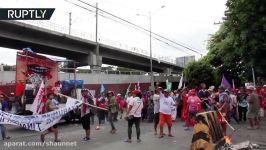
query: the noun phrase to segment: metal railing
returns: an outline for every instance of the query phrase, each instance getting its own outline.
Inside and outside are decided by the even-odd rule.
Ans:
[[[38,27],[43,28],[47,30],[55,31],[60,33],[67,34],[69,33],[69,27],[67,27],[63,25],[57,24],[50,21],[44,20],[46,21],[32,20],[20,20],[17,22],[20,22]],[[121,49],[126,50],[132,53],[149,57],[150,54],[148,50],[141,49],[133,46],[126,45],[119,42],[104,38],[105,37],[99,37],[99,43],[115,47]],[[71,28],[71,34],[69,35],[74,36],[83,39],[93,41],[95,41],[95,36],[96,35],[85,32]],[[158,60],[158,62],[165,62],[170,63],[174,65],[176,65],[175,59],[168,56],[159,56],[158,54],[154,53],[152,57]]]

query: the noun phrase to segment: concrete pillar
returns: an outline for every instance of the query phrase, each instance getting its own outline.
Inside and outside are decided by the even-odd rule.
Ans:
[[[90,52],[89,57],[88,63],[91,69],[97,71],[95,72],[100,72],[101,70],[102,60],[102,56],[99,56],[99,58],[97,61],[97,57],[95,53],[94,52]]]
[[[171,68],[164,68],[164,73],[170,75],[173,71],[173,69]]]

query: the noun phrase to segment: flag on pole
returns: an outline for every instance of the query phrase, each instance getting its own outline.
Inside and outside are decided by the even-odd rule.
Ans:
[[[126,99],[128,96],[129,90],[130,92],[131,83],[130,83],[127,89],[125,96]]]
[[[235,88],[235,86],[234,79],[232,79],[232,84],[234,90]]]
[[[183,72],[179,82],[178,89],[181,89],[182,88],[183,80]]]
[[[101,84],[100,91],[100,93],[103,93],[105,90],[104,86],[105,85]]]
[[[31,104],[31,109],[29,109],[33,112],[34,116],[36,114],[41,114],[44,107],[45,107],[45,103],[43,98],[45,94],[45,85],[43,81],[42,82],[40,86],[39,90],[35,98],[34,97],[34,101],[32,105]]]
[[[230,88],[231,86],[227,79],[226,79],[224,75],[223,75],[221,83],[221,87],[222,86],[226,88]]]
[[[168,81],[168,78],[166,81],[166,89],[168,90],[172,90],[172,83]]]

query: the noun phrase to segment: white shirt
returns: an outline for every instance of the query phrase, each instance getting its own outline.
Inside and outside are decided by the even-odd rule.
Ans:
[[[143,101],[138,97],[134,97],[136,98],[132,98],[130,101],[128,106],[132,106],[132,108],[130,112],[129,111],[129,115],[134,115],[134,117],[136,117],[140,118],[141,116],[141,114],[143,106]]]
[[[154,115],[156,113],[159,113],[160,105],[160,95],[156,94],[153,95],[154,111]]]
[[[129,108],[129,104],[130,102],[133,98],[133,96],[129,97],[128,96],[126,100],[127,106],[127,108]]]
[[[173,114],[171,112],[171,111],[173,107],[175,104],[175,103],[172,98],[173,97],[167,96],[169,97],[161,96],[160,99],[160,113],[166,114],[169,115]]]

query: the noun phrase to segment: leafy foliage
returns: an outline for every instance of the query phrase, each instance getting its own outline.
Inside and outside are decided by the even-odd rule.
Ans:
[[[218,85],[221,75],[225,74],[228,78],[236,80],[239,85],[242,81],[246,79],[251,79],[252,76],[251,71],[252,66],[255,71],[256,76],[265,77],[266,71],[266,4],[266,0],[228,0],[226,4],[227,8],[225,12],[225,19],[220,28],[209,40],[208,47],[209,52],[204,58],[187,66],[185,70],[187,80],[191,82],[192,78],[195,82],[204,82],[201,77],[207,77],[212,75],[214,80],[212,82]],[[209,67],[213,69],[211,75],[209,70],[205,70],[201,75],[195,76],[191,75],[199,68],[203,69],[201,64],[205,64],[205,67]]]

